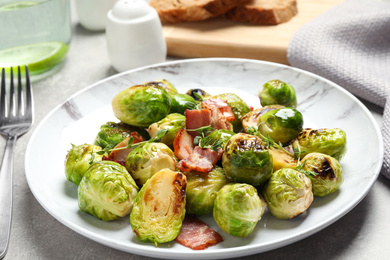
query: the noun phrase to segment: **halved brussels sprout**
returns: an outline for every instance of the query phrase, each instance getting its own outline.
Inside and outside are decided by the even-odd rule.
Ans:
[[[312,185],[310,179],[304,174],[296,170],[288,168],[283,168],[273,173],[270,179],[265,185],[263,189],[263,195],[267,203],[268,208],[272,215],[280,219],[291,219],[296,217],[307,210],[311,204],[313,200]]]
[[[128,154],[125,164],[126,168],[135,180],[137,184],[142,185],[150,178],[156,173],[165,168],[175,170],[177,161],[172,150],[166,145],[162,143],[147,143],[137,147]]]
[[[269,111],[277,109],[284,108],[284,106],[280,105],[269,105],[271,106],[266,106],[259,108],[255,109],[244,115],[241,119],[244,131],[248,133],[259,130],[258,129],[258,118],[263,114]]]
[[[161,139],[161,142],[171,147],[172,147],[174,139],[175,139],[176,133],[180,128],[185,127],[186,123],[186,117],[183,115],[176,113],[171,113],[161,120],[157,122],[150,125],[147,131],[152,138],[156,137],[158,131],[164,129],[168,130],[168,131],[165,136]]]
[[[120,92],[112,99],[112,106],[115,116],[121,121],[127,124],[142,127],[148,127],[149,125],[162,119],[169,114],[171,105],[171,99],[167,91],[156,83],[151,83],[144,85],[135,85]]]
[[[261,184],[268,180],[272,174],[273,164],[272,156],[267,147],[260,137],[243,133],[239,133],[231,137],[225,146],[222,158],[222,164],[228,179],[234,182],[241,182],[251,184],[256,186]]]
[[[99,219],[106,221],[113,220],[128,215],[131,211],[135,199],[138,192],[138,188],[135,182],[124,166],[112,161],[101,161],[93,164],[87,171],[82,179],[78,188],[78,203],[81,210],[94,216]]]
[[[296,138],[303,128],[303,117],[301,113],[297,110],[293,108],[282,108],[280,109],[272,110],[265,113],[259,117],[258,122],[259,128],[259,132],[263,135],[267,137],[268,136],[278,143],[280,142],[284,145],[288,144],[291,141]]]
[[[333,157],[337,160],[340,161],[346,153],[347,147],[347,140],[346,133],[342,130],[338,128],[328,129],[315,129],[307,128],[302,130],[302,131],[292,145],[294,149],[298,149],[300,152],[300,158],[302,158],[308,154],[314,152],[324,153]]]
[[[227,233],[237,237],[244,237],[250,234],[254,229],[256,225],[263,215],[266,208],[266,203],[258,194],[256,189],[252,185],[240,183],[236,183],[232,184],[227,184],[218,192],[214,202],[213,215],[214,218],[219,227]]]
[[[100,146],[89,144],[81,144],[83,145],[73,146],[66,156],[65,165],[65,174],[67,179],[77,185],[79,184],[86,171],[90,167],[93,162],[102,161],[102,155],[98,155],[96,152],[103,150]]]
[[[260,90],[258,94],[262,106],[274,105],[277,104],[289,107],[296,108],[297,104],[296,94],[294,88],[290,85],[286,83],[279,80],[270,80],[263,85],[263,89]]]
[[[151,177],[143,186],[135,199],[134,206],[130,215],[130,222],[133,232],[138,240],[155,242],[155,244],[167,242],[174,240],[180,231],[185,214],[185,206],[186,200],[185,196],[186,186],[186,178],[184,174],[167,169],[163,169]]]
[[[338,161],[334,158],[328,155],[320,153],[311,153],[307,155],[302,159],[303,166],[302,169],[306,171],[309,171],[317,175],[307,175],[311,179],[312,185],[312,189],[314,196],[322,197],[330,194],[338,190],[341,185],[343,181],[343,171],[341,166]]]
[[[184,114],[185,110],[188,109],[195,109],[197,106],[197,102],[190,96],[186,94],[171,94],[170,96],[172,101],[170,113],[177,113],[185,115]]]
[[[213,170],[207,174],[196,174],[188,173],[187,178],[186,201],[186,213],[190,214],[201,215],[212,213],[215,198],[218,192],[223,186],[229,182],[224,172],[223,168],[215,166]]]
[[[131,134],[131,133],[136,132],[140,134],[144,139],[149,139],[149,135],[144,129],[129,125],[122,122],[117,123],[113,122],[107,122],[101,126],[99,131],[95,140],[95,144],[100,146],[104,149],[111,149],[113,148]]]
[[[250,112],[250,108],[249,107],[244,100],[243,100],[237,95],[233,93],[221,93],[223,94],[219,94],[212,97],[210,98],[219,98],[227,102],[229,106],[230,106],[235,117],[235,119],[232,123],[233,127],[233,131],[237,133],[241,131],[242,131],[243,128],[241,120],[243,116]]]
[[[297,166],[297,160],[295,160],[293,155],[284,151],[280,149],[275,148],[271,146],[269,149],[270,153],[271,152],[273,160],[273,170],[274,172],[280,169],[285,168],[290,168],[295,169]]]
[[[164,79],[159,79],[161,80],[152,81],[144,83],[143,85],[156,84],[157,84],[162,87],[170,94],[175,94],[179,92],[177,90],[168,80]]]
[[[205,98],[212,96],[205,91],[201,89],[191,89],[187,91],[186,94],[190,96],[196,100],[196,101],[200,101]]]

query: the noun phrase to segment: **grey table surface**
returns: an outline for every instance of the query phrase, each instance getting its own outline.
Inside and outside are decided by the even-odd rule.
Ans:
[[[36,114],[34,128],[18,140],[15,155],[14,178],[14,201],[13,218],[9,249],[5,259],[130,259],[145,260],[150,258],[123,252],[97,243],[69,229],[47,213],[34,197],[29,188],[25,175],[24,160],[26,147],[35,127],[52,109],[74,93],[100,80],[118,73],[111,67],[106,51],[105,32],[90,32],[84,29],[79,24],[72,0],[72,17],[73,35],[70,50],[64,63],[54,74],[33,83],[35,107]],[[307,238],[287,246],[278,249],[255,255],[243,257],[239,259],[388,259],[390,255],[390,202],[390,181],[380,175],[367,196],[353,209],[343,217],[326,228]],[[380,127],[383,110],[376,106],[363,101],[372,113]],[[5,138],[0,138],[1,150],[5,144]]]

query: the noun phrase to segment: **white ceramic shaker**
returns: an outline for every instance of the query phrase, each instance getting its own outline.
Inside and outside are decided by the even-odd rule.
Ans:
[[[115,4],[118,0],[75,0],[77,14],[80,24],[86,29],[92,31],[104,31],[106,26],[106,21],[107,13]]]
[[[167,49],[165,40],[163,34],[161,22],[157,13],[145,0],[119,0],[107,14],[106,33],[108,55],[112,65],[117,71],[121,72],[138,67],[149,65],[165,61],[167,53]]]

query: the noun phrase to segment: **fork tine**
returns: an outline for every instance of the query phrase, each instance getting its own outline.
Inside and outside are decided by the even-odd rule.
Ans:
[[[29,72],[28,67],[29,66],[25,65],[26,77],[26,116],[28,116],[32,121],[33,113],[33,108],[32,91],[32,86],[30,80]]]
[[[11,117],[13,115],[14,111],[14,91],[15,93],[14,85],[13,68],[12,66],[11,68],[10,81],[10,85],[9,94],[10,92],[9,99],[9,104],[8,117]]]
[[[22,112],[22,87],[21,74],[21,70],[19,65],[18,68],[18,87],[17,92],[18,90],[17,101],[17,105],[18,105],[16,114],[17,116],[21,116]]]
[[[1,88],[0,101],[0,119],[4,119],[6,114],[6,101],[5,97],[6,91],[5,74],[5,68],[2,68]]]

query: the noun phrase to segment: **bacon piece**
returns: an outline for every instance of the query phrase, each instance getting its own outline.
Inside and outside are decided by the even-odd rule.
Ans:
[[[212,108],[218,108],[218,109],[226,119],[228,121],[233,121],[235,120],[235,116],[230,106],[226,101],[219,98],[214,98],[212,99],[207,99],[203,101],[201,103],[204,108],[212,110]]]
[[[109,159],[109,157],[107,157],[104,155],[103,154],[102,160],[105,161],[111,161],[116,162],[122,165],[123,166],[125,166],[125,161],[117,161],[113,159]]]
[[[194,149],[193,153],[190,154],[187,158],[180,160],[177,166],[181,171],[186,172],[194,171],[206,173],[210,172],[218,161],[222,155],[223,151],[222,149],[219,149],[218,153],[208,148],[204,149],[203,150],[200,146],[196,146]]]
[[[194,148],[194,144],[193,143],[194,139],[184,128],[180,128],[177,132],[173,143],[174,153],[176,157],[180,160],[187,158],[193,152]]]
[[[186,129],[197,129],[201,127],[211,125],[211,111],[208,109],[195,109],[193,110],[185,110],[186,124]],[[190,134],[194,137],[198,135],[198,133],[194,131],[189,131],[189,135]]]
[[[224,241],[221,235],[211,228],[204,222],[193,217],[186,216],[184,220],[179,234],[175,240],[179,243],[194,250],[202,250],[214,245],[218,243]]]
[[[211,111],[211,127],[214,129],[224,129],[228,130],[233,131],[232,125],[229,123],[223,115],[218,108],[212,108]]]
[[[186,129],[197,129],[204,126],[210,126],[214,129],[222,129],[233,130],[231,125],[217,107],[212,107],[208,108],[192,110],[185,110],[186,122]],[[190,135],[194,137],[198,135],[198,133],[194,131],[188,131]]]
[[[125,148],[127,149],[116,150],[112,151],[109,155],[107,159],[108,160],[117,162],[123,165],[125,165],[126,159],[128,155],[133,149]],[[133,131],[130,135],[114,147],[114,149],[128,146],[128,142],[129,142],[131,136],[133,136],[133,144],[135,144],[144,141],[143,137],[138,133]]]
[[[207,159],[211,164],[215,165],[218,161],[222,155],[223,151],[224,150],[220,149],[219,148],[218,153],[213,150],[208,148],[204,149],[200,148],[202,147],[197,146],[196,148],[195,146],[194,152],[199,153],[202,157]]]

